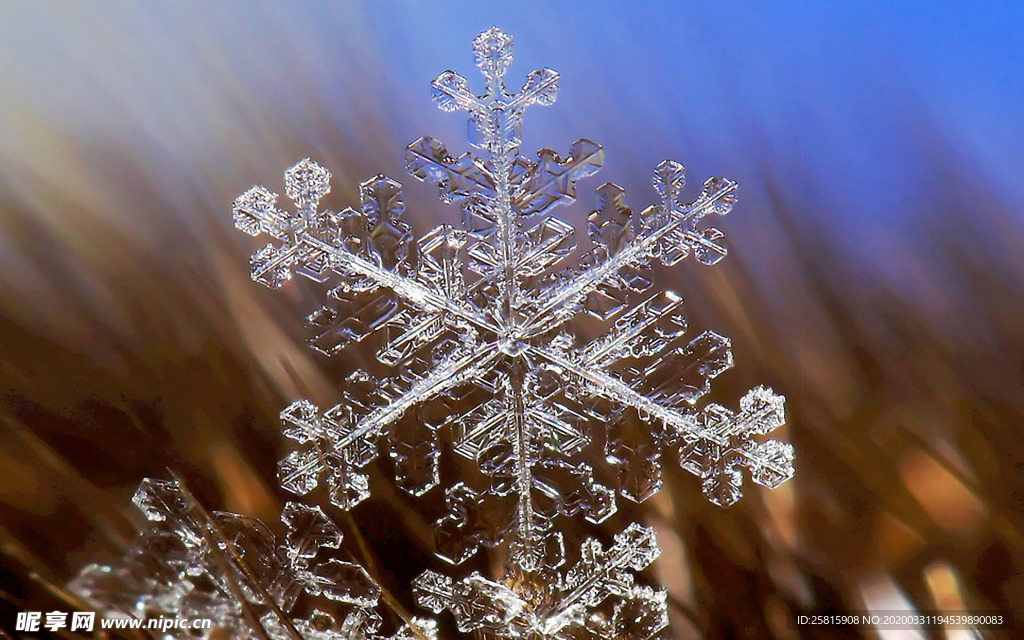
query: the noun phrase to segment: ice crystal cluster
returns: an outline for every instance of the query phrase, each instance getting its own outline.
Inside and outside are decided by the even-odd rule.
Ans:
[[[512,58],[512,38],[494,27],[474,40],[475,57],[486,84],[482,95],[473,94],[465,77],[449,70],[432,81],[433,97],[442,110],[468,112],[470,144],[480,151],[453,156],[439,140],[423,137],[407,147],[406,168],[418,180],[435,183],[442,200],[460,207],[461,225],[439,225],[417,241],[405,221],[401,184],[381,174],[360,185],[360,206],[333,213],[319,205],[330,189],[328,170],[307,158],[285,172],[284,192],[294,207],[279,206],[277,194],[260,186],[245,192],[234,204],[234,224],[244,232],[273,239],[251,259],[252,279],[276,289],[297,274],[331,285],[327,303],[309,316],[313,348],[330,356],[360,342],[391,375],[355,371],[344,380],[342,403],[324,410],[303,399],[281,412],[285,435],[296,444],[278,466],[280,486],[299,497],[320,488],[332,506],[288,502],[281,517],[288,530],[280,545],[265,525],[241,515],[205,512],[178,481],[145,480],[134,502],[152,523],[119,566],[87,566],[72,586],[97,606],[141,616],[159,613],[209,617],[242,636],[356,640],[381,637],[380,589],[364,569],[339,557],[343,536],[323,509],[351,510],[370,494],[366,466],[384,451],[390,456],[398,487],[414,496],[443,489],[446,509],[436,521],[434,547],[447,570],[426,570],[412,584],[417,605],[439,616],[451,615],[459,631],[485,638],[642,639],[658,637],[667,624],[666,593],[638,583],[635,576],[660,554],[653,529],[634,522],[605,544],[591,538],[570,549],[563,534],[574,517],[601,524],[617,510],[617,496],[640,503],[660,489],[663,457],[693,473],[710,501],[726,507],[740,498],[744,471],[755,482],[773,489],[793,474],[791,445],[759,437],[783,425],[783,397],[762,386],[744,394],[736,411],[714,403],[697,408],[713,379],[733,364],[729,339],[710,331],[690,338],[678,294],[654,290],[649,271],[655,261],[670,267],[689,257],[709,266],[726,256],[721,233],[704,219],[729,213],[737,184],[721,177],[707,180],[692,202],[683,201],[684,168],[666,160],[653,172],[657,203],[637,213],[627,205],[623,189],[609,182],[599,187],[584,239],[550,211],[576,200],[578,181],[596,173],[604,161],[601,147],[586,139],[574,142],[564,156],[543,148],[534,160],[520,153],[520,130],[525,110],[555,102],[559,76],[549,68],[532,72],[516,93],[504,81]],[[439,489],[440,440],[479,469],[483,482],[466,480]],[[457,568],[483,546],[507,554],[503,575],[464,574]],[[390,638],[435,637],[438,628],[432,619],[410,618]],[[601,447],[617,485],[599,483],[588,460],[599,459]],[[584,314],[597,319],[605,333],[590,340],[576,327]],[[341,616],[328,600],[348,607]]]

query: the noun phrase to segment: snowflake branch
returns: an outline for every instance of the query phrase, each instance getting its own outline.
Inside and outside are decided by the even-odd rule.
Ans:
[[[338,439],[338,448],[341,449],[372,433],[379,433],[399,418],[412,406],[430,399],[484,372],[485,368],[503,355],[495,343],[479,344],[468,353],[457,359],[447,358],[419,380],[407,391],[400,396],[381,406],[358,422],[353,430]]]
[[[532,500],[533,477],[532,462],[534,458],[531,432],[524,397],[524,384],[521,360],[516,360],[518,365],[513,370],[506,393],[511,395],[511,414],[508,419],[512,422],[513,452],[515,459],[515,478],[518,497],[516,516],[516,527],[518,535],[518,543],[515,549],[516,562],[527,571],[537,568],[536,529],[535,516]]]
[[[356,274],[367,277],[379,286],[389,288],[412,305],[426,312],[436,312],[443,311],[489,332],[496,332],[497,328],[487,316],[470,305],[462,304],[433,288],[424,285],[416,280],[396,274],[350,252],[344,248],[332,245],[307,233],[301,233],[298,240],[329,254],[337,264]]]
[[[533,327],[532,335],[539,335],[550,329],[553,323],[560,323],[568,317],[567,311],[574,312],[574,307],[581,299],[623,268],[634,265],[649,257],[658,242],[689,221],[707,214],[716,204],[730,196],[737,189],[737,183],[723,179],[716,190],[692,205],[673,212],[663,224],[637,238],[619,252],[611,256],[605,261],[581,273],[566,286],[555,290],[541,301],[537,310],[527,322],[527,326]],[[705,244],[709,241],[697,234],[687,233],[686,238],[696,243]],[[651,207],[642,215],[646,216],[656,208]]]
[[[542,616],[549,619],[557,619],[566,614],[582,600],[592,606],[598,603],[602,587],[614,594],[617,588],[623,592],[631,586],[632,577],[628,570],[639,571],[651,564],[662,553],[657,544],[654,529],[633,523],[624,531],[615,535],[615,543],[605,552],[601,552],[599,543],[589,539],[585,544],[585,553],[588,548],[594,552],[594,558],[584,557],[567,575],[567,584],[579,581],[568,593],[561,596]]]
[[[728,442],[721,435],[700,426],[695,416],[665,406],[636,391],[617,377],[598,367],[590,366],[579,361],[573,355],[549,347],[533,346],[531,352],[561,367],[589,383],[590,389],[594,394],[636,409],[661,421],[666,425],[673,428],[678,435],[687,441],[703,438],[724,445]]]

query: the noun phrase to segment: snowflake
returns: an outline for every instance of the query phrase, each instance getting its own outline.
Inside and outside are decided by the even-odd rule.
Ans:
[[[535,548],[551,518],[536,518],[533,493],[551,494],[560,514],[582,513],[599,522],[615,511],[612,492],[593,481],[587,465],[569,460],[590,442],[591,423],[609,423],[608,457],[620,470],[621,494],[639,502],[658,490],[661,448],[678,447],[684,467],[699,476],[709,500],[726,506],[740,497],[740,468],[747,468],[755,481],[773,487],[792,475],[790,447],[777,442],[758,443],[750,438],[782,425],[782,398],[763,386],[750,391],[736,415],[717,405],[691,411],[713,378],[733,364],[729,340],[709,331],[681,345],[686,326],[680,297],[673,292],[656,293],[626,312],[630,300],[652,286],[645,273],[652,259],[673,266],[690,254],[706,265],[726,256],[719,229],[698,227],[706,216],[727,214],[735,202],[735,182],[719,178],[708,180],[694,203],[682,204],[683,166],[668,160],[657,167],[653,181],[661,202],[635,215],[616,184],[601,185],[597,208],[588,216],[591,247],[575,270],[564,264],[575,249],[574,228],[546,212],[575,200],[577,180],[595,174],[603,162],[603,150],[590,140],[577,140],[564,158],[545,148],[534,161],[519,154],[521,120],[528,106],[554,103],[559,75],[549,69],[532,72],[520,92],[508,93],[504,74],[512,59],[512,38],[493,28],[474,41],[477,62],[486,80],[486,93],[475,97],[463,77],[449,70],[433,81],[433,95],[442,110],[470,112],[470,144],[487,152],[483,158],[468,152],[454,159],[437,139],[421,138],[407,148],[407,169],[418,179],[437,183],[442,200],[461,205],[463,228],[440,225],[416,243],[401,216],[405,208],[398,183],[382,175],[361,184],[361,208],[334,213],[319,210],[319,201],[330,190],[328,170],[307,159],[285,172],[285,192],[296,205],[294,214],[276,207],[277,194],[256,186],[234,202],[235,225],[254,236],[264,232],[278,239],[252,256],[253,279],[276,288],[297,272],[320,281],[338,276],[329,305],[310,315],[314,348],[331,355],[353,343],[379,339],[378,361],[399,370],[398,375],[378,382],[360,370],[348,379],[343,402],[321,414],[309,400],[299,400],[282,413],[286,435],[303,445],[280,463],[281,486],[302,496],[325,478],[336,506],[349,509],[368,495],[366,476],[359,470],[376,457],[378,439],[386,437],[400,487],[417,496],[438,485],[438,430],[451,429],[456,453],[476,461],[494,480],[482,497],[460,484],[448,490],[452,511],[437,527],[445,540],[464,524],[465,504],[515,494],[515,535],[523,568],[539,567]],[[586,344],[572,333],[570,321],[582,311],[612,323],[609,333]],[[572,476],[573,493],[562,497],[544,481],[547,473]],[[459,560],[477,542],[497,544],[504,534],[467,542],[448,559]]]
[[[101,612],[143,618],[169,615],[192,620],[208,620],[240,637],[285,638],[292,640],[419,640],[435,638],[436,623],[428,619],[414,619],[390,636],[378,635],[382,619],[377,611],[381,590],[361,566],[336,557],[342,542],[342,532],[319,508],[288,501],[281,515],[288,533],[280,546],[268,528],[258,520],[227,512],[207,512],[178,481],[144,480],[132,500],[150,523],[119,563],[114,566],[91,564],[82,569],[68,587]],[[343,619],[336,620],[330,611],[337,611],[339,603],[349,608]],[[312,612],[307,618],[292,614],[312,607]]]
[[[434,524],[436,554],[456,566],[485,546],[508,549],[505,574],[497,581],[477,573],[458,579],[428,569],[412,585],[418,604],[436,613],[451,612],[460,631],[488,638],[653,638],[667,625],[666,593],[636,583],[633,574],[648,567],[660,553],[652,529],[632,523],[606,549],[593,538],[568,555],[558,518],[578,516],[599,524],[616,512],[616,494],[639,503],[659,491],[664,450],[674,451],[682,467],[697,476],[708,500],[726,507],[740,498],[743,469],[756,482],[772,489],[793,475],[793,447],[760,437],[784,424],[783,398],[763,386],[748,391],[735,412],[715,403],[697,408],[714,378],[733,365],[730,340],[711,331],[690,338],[680,296],[670,291],[653,291],[649,271],[654,261],[670,267],[690,256],[709,266],[726,256],[722,231],[705,224],[705,217],[726,215],[735,204],[735,182],[710,178],[692,202],[683,202],[684,168],[672,160],[657,165],[653,183],[660,200],[637,214],[628,206],[623,189],[609,182],[597,188],[596,208],[588,216],[588,242],[578,251],[575,228],[548,212],[576,200],[578,181],[596,173],[603,164],[603,149],[589,140],[578,140],[563,156],[544,148],[534,160],[520,154],[520,128],[526,108],[555,103],[559,77],[552,69],[533,71],[515,94],[507,89],[504,76],[512,60],[512,38],[494,27],[474,40],[474,51],[487,88],[477,97],[463,76],[448,70],[433,81],[433,97],[443,111],[468,111],[471,152],[453,158],[442,143],[427,136],[407,146],[406,167],[416,179],[437,184],[441,200],[460,207],[461,225],[439,225],[417,241],[406,222],[401,184],[381,174],[360,184],[360,207],[333,212],[319,206],[330,189],[330,172],[307,158],[285,172],[285,192],[294,210],[278,207],[278,194],[254,186],[233,203],[234,222],[241,231],[274,238],[251,259],[252,279],[276,289],[298,274],[331,285],[328,304],[309,315],[312,348],[331,356],[355,344],[375,351],[376,363],[345,378],[341,403],[324,411],[305,398],[283,410],[284,435],[298,443],[277,467],[281,487],[301,497],[324,485],[334,507],[350,510],[370,495],[366,465],[388,450],[399,488],[418,497],[439,485],[440,438],[447,437],[455,454],[476,463],[485,482],[464,479],[445,489],[446,512]],[[136,500],[151,519],[161,524],[131,553],[144,558],[154,539],[174,549],[162,551],[164,578],[134,586],[122,607],[183,611],[204,607],[237,628],[262,610],[264,634],[296,633],[308,638],[374,638],[381,619],[372,610],[380,590],[358,565],[319,556],[339,548],[341,534],[320,509],[289,502],[283,518],[290,528],[285,547],[277,550],[267,529],[239,516],[218,513],[220,547],[237,550],[239,535],[263,574],[237,573],[205,539],[213,523],[192,521],[171,484],[149,482],[163,497]],[[344,623],[312,617],[291,622],[288,614],[297,592],[353,605]],[[614,488],[599,483],[587,461],[601,448],[618,482]],[[433,621],[416,620],[394,638],[434,634]],[[604,334],[589,340],[577,321],[584,315],[603,326]],[[110,569],[86,568],[89,581]]]

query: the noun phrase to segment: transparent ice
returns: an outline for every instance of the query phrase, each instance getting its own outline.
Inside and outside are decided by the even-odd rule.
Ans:
[[[378,612],[381,589],[361,566],[339,558],[342,533],[319,507],[287,502],[281,515],[288,532],[280,545],[263,522],[230,512],[206,512],[179,481],[145,479],[132,500],[150,523],[117,565],[89,564],[81,570],[68,587],[100,612],[141,618],[165,616],[212,620],[217,629],[229,631],[233,637],[305,640],[407,640],[437,637],[433,620],[415,618],[392,635],[378,634],[382,618]],[[328,611],[338,611],[338,604],[345,605],[346,615],[337,621]]]
[[[406,168],[416,179],[436,184],[441,200],[460,207],[461,225],[439,225],[417,241],[405,221],[401,184],[381,174],[360,184],[360,206],[332,213],[319,205],[330,189],[328,170],[307,158],[285,172],[285,194],[294,207],[280,207],[278,193],[256,186],[234,201],[234,221],[239,230],[273,239],[251,259],[252,279],[276,289],[297,274],[330,285],[329,302],[309,316],[312,348],[331,356],[355,344],[372,351],[389,376],[358,370],[343,380],[343,401],[324,411],[303,398],[281,412],[285,435],[297,444],[277,468],[281,487],[301,497],[324,485],[333,507],[348,511],[370,495],[366,465],[387,450],[400,488],[417,497],[437,487],[443,437],[456,454],[476,464],[486,482],[461,481],[444,489],[446,511],[434,524],[436,555],[458,566],[482,547],[505,549],[509,557],[501,578],[427,571],[413,583],[417,604],[436,613],[451,612],[459,630],[490,638],[653,638],[667,625],[666,595],[633,580],[659,553],[652,529],[632,523],[606,548],[591,538],[569,554],[558,526],[567,515],[600,524],[616,511],[617,496],[640,503],[659,491],[664,456],[699,477],[703,492],[712,503],[727,507],[741,497],[743,469],[754,482],[773,488],[793,475],[793,449],[786,443],[761,438],[784,423],[783,397],[762,386],[748,391],[735,411],[717,404],[699,405],[714,378],[733,365],[730,340],[711,331],[690,337],[679,294],[653,290],[651,264],[673,266],[688,257],[709,266],[726,256],[722,233],[704,219],[727,214],[736,202],[734,181],[712,177],[690,203],[683,200],[684,166],[670,160],[657,165],[652,179],[659,201],[638,213],[629,208],[623,189],[611,183],[599,185],[585,240],[550,211],[575,201],[578,181],[596,173],[603,164],[603,148],[588,140],[577,140],[564,155],[545,148],[533,159],[520,154],[520,130],[525,109],[555,103],[559,77],[550,68],[532,72],[518,92],[505,86],[513,39],[494,27],[477,38],[473,47],[486,89],[478,97],[463,76],[448,70],[432,81],[433,97],[442,110],[468,112],[471,151],[454,158],[440,141],[425,136],[407,147]],[[297,592],[353,604],[353,622],[298,620],[290,630],[308,638],[373,638],[381,618],[372,611],[380,590],[359,566],[321,556],[339,547],[341,534],[318,507],[289,503],[283,518],[290,528],[284,546],[278,549],[264,526],[234,514],[215,514],[226,535],[241,539],[260,575],[233,575],[247,602],[263,611],[273,599],[286,614]],[[83,575],[94,582],[79,590],[124,608],[215,612],[233,628],[244,628],[244,609],[224,569],[212,566],[203,527],[178,506],[172,486],[148,480],[139,493],[162,492],[135,500],[157,526],[143,536],[120,583],[141,580],[129,593],[96,593],[104,568],[88,567]],[[588,460],[601,459],[600,448],[617,481],[613,488],[597,482]],[[589,340],[579,328],[578,318],[588,315],[605,333]],[[264,633],[281,636],[290,617],[270,614]],[[434,634],[433,622],[420,620],[399,634]],[[154,579],[154,570],[179,577]]]

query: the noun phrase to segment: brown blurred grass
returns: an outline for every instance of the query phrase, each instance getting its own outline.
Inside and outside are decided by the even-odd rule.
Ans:
[[[781,436],[797,447],[797,477],[775,492],[749,487],[739,505],[724,511],[705,503],[695,479],[668,464],[666,489],[649,503],[624,511],[609,528],[638,517],[659,527],[665,552],[648,578],[669,588],[678,637],[858,637],[858,629],[795,628],[797,614],[900,608],[899,596],[917,608],[995,610],[1024,621],[1024,388],[1024,305],[1020,304],[1024,237],[1006,205],[984,199],[968,178],[936,165],[939,187],[922,207],[919,237],[902,247],[900,266],[914,283],[910,295],[858,263],[826,227],[808,228],[797,213],[809,206],[796,189],[766,179],[776,225],[759,246],[735,246],[725,263],[707,271],[690,264],[658,273],[658,284],[685,294],[693,329],[711,328],[733,337],[738,366],[717,381],[716,398],[733,405],[745,389],[764,381],[788,396],[789,425]],[[174,200],[149,180],[129,155],[76,141],[74,158],[104,162],[85,171],[102,189],[19,170],[7,171],[0,206],[0,233],[22,262],[7,264],[0,298],[0,628],[9,626],[17,609],[57,606],[45,584],[62,585],[85,561],[116,559],[140,523],[128,500],[139,479],[178,470],[207,507],[239,511],[275,524],[284,493],[275,487],[274,468],[285,449],[275,415],[289,401],[305,395],[324,405],[337,398],[332,383],[351,361],[328,362],[305,350],[300,318],[315,306],[314,288],[301,285],[270,293],[247,279],[245,260],[252,246],[228,228],[230,192],[217,181],[177,189]],[[438,512],[440,492],[416,502],[389,487],[387,461],[374,469],[374,497],[344,523],[350,536],[361,534],[378,579],[408,606],[407,582],[430,563],[429,523]],[[358,161],[341,158],[336,167],[334,206],[351,204]],[[722,227],[743,224],[743,205]],[[456,472],[447,459],[446,479]]]

